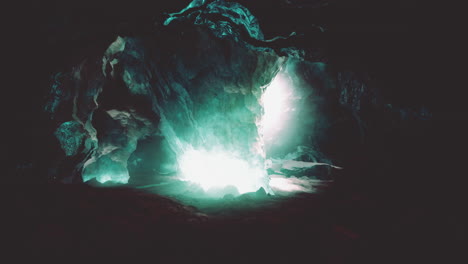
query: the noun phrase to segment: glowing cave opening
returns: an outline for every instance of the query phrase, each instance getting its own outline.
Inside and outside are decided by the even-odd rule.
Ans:
[[[180,179],[191,182],[199,185],[207,192],[214,189],[221,189],[229,187],[235,187],[239,194],[258,191],[262,186],[267,193],[272,193],[270,186],[270,179],[266,172],[265,161],[265,144],[271,144],[274,140],[278,140],[279,135],[281,131],[288,123],[290,111],[294,111],[292,104],[294,97],[294,90],[288,75],[281,71],[265,89],[260,99],[260,103],[264,111],[257,121],[257,126],[259,135],[252,149],[256,149],[256,154],[263,157],[261,162],[257,163],[249,161],[245,158],[227,151],[216,151],[196,150],[191,147],[180,156],[178,160],[180,171]]]
[[[182,175],[182,179],[198,184],[206,191],[228,187],[235,187],[240,194],[244,193],[257,191],[259,188],[263,187],[266,174],[263,169],[252,166],[246,161],[226,152],[220,151],[211,151],[187,150],[179,160],[179,164]]]
[[[277,140],[278,135],[286,125],[290,116],[289,112],[296,110],[292,105],[292,102],[294,98],[294,90],[288,75],[280,71],[275,77],[263,93],[260,101],[264,109],[264,113],[260,120],[259,127],[259,131],[260,131],[266,144],[274,140]]]

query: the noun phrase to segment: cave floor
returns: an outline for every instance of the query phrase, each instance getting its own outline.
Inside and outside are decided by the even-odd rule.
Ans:
[[[119,258],[124,257],[150,259],[167,263],[297,263],[305,261],[309,263],[400,263],[415,262],[420,256],[425,242],[419,235],[427,231],[417,220],[426,216],[424,211],[416,212],[397,207],[393,208],[387,207],[359,193],[339,193],[333,190],[312,194],[303,193],[290,196],[256,196],[252,194],[232,199],[205,200],[183,197],[165,197],[143,190],[116,187],[98,188],[80,184],[76,185],[39,185],[15,186],[6,190],[12,201],[7,209],[7,234],[14,253],[22,257],[79,257],[102,256],[108,258]]]

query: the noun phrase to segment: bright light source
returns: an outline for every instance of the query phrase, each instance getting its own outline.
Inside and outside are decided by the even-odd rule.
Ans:
[[[261,98],[261,102],[264,109],[264,114],[261,119],[260,124],[261,131],[264,137],[264,140],[268,142],[275,139],[278,132],[282,130],[285,126],[285,124],[289,116],[288,112],[294,111],[291,106],[294,94],[293,87],[288,76],[283,73],[276,74],[276,76],[266,89]]]
[[[262,168],[257,168],[251,167],[247,161],[238,158],[228,153],[220,151],[211,151],[187,150],[180,159],[179,164],[183,179],[192,182],[199,184],[205,191],[215,188],[223,188],[229,186],[235,186],[240,194],[244,193],[257,191],[261,187],[266,187],[262,185],[267,176]]]

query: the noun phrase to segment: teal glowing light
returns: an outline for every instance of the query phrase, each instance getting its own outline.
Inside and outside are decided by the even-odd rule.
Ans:
[[[179,161],[179,164],[182,175],[182,179],[198,184],[206,191],[232,186],[236,188],[240,194],[250,192],[256,191],[263,186],[262,182],[266,176],[262,168],[256,168],[252,166],[246,161],[239,158],[229,153],[221,151],[210,151],[188,150],[182,156]]]
[[[255,163],[248,157],[236,155],[229,151],[222,151],[218,150],[214,151],[198,150],[190,146],[188,150],[184,151],[178,160],[181,175],[181,179],[200,185],[206,192],[215,189],[222,189],[231,186],[235,187],[240,194],[250,192],[254,192],[263,187],[268,193],[272,193],[269,184],[269,177],[266,173],[264,160]],[[279,134],[288,124],[291,114],[290,112],[295,110],[292,106],[295,98],[294,92],[294,88],[288,75],[281,71],[273,80],[270,84],[264,91],[260,101],[264,111],[257,124],[259,134],[256,142],[252,142],[251,146],[255,153],[264,159],[265,155],[264,150],[264,144],[270,144],[277,139]],[[245,135],[239,134],[239,138]],[[214,139],[209,142],[217,142]],[[225,139],[231,141],[234,139]]]
[[[104,174],[96,177],[96,180],[101,183],[105,183],[109,182],[114,183],[127,184],[129,179],[129,178],[128,174],[123,174],[119,175],[113,174],[112,175],[108,174]]]
[[[84,164],[83,175],[83,181],[86,182],[90,180],[95,178],[99,183],[108,183],[127,184],[130,177],[127,169],[124,163],[120,161],[115,157],[111,158],[108,154],[107,156],[103,156],[97,159],[93,158],[89,160]]]
[[[263,139],[267,144],[276,139],[279,133],[286,125],[290,116],[290,112],[296,110],[291,106],[294,99],[294,90],[290,78],[286,74],[279,72],[261,96],[261,103],[264,109],[264,113],[260,121],[260,130],[263,136]]]

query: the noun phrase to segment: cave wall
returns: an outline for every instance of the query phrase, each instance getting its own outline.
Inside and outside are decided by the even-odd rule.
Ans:
[[[413,123],[429,119],[431,111],[424,107],[424,99],[429,95],[420,89],[410,89],[405,78],[397,76],[407,74],[401,70],[400,61],[409,61],[414,63],[415,58],[408,56],[407,45],[410,49],[415,42],[404,34],[401,43],[395,40],[382,39],[385,45],[373,39],[382,35],[367,32],[361,33],[359,23],[355,24],[350,32],[341,33],[334,40],[333,30],[343,30],[338,23],[333,23],[335,18],[325,19],[323,14],[334,14],[328,9],[273,9],[265,11],[259,5],[244,3],[259,19],[266,39],[278,36],[288,36],[292,29],[298,29],[296,37],[278,40],[272,44],[261,43],[260,48],[264,51],[268,49],[278,52],[278,46],[286,47],[294,46],[303,51],[305,60],[311,63],[319,61],[325,64],[325,72],[319,76],[329,76],[331,89],[323,89],[322,84],[314,85],[314,94],[321,95],[310,98],[323,114],[323,126],[316,123],[316,127],[327,127],[332,123],[331,130],[311,128],[313,137],[320,135],[320,139],[313,140],[314,148],[326,154],[343,166],[349,168],[362,161],[353,157],[384,153],[389,146],[380,142],[393,132],[406,133],[401,127],[412,127]],[[164,19],[151,20],[162,8],[137,13],[147,17],[140,20],[134,19],[137,15],[121,16],[126,12],[132,13],[135,8],[113,8],[115,17],[101,16],[103,8],[96,6],[97,15],[80,9],[73,16],[66,12],[56,17],[69,17],[71,22],[55,23],[60,26],[49,29],[49,22],[45,23],[48,33],[44,35],[44,54],[56,54],[46,59],[41,57],[37,60],[46,65],[62,65],[39,68],[36,74],[53,72],[51,79],[38,84],[48,89],[54,86],[63,87],[65,83],[69,83],[60,98],[68,98],[58,111],[66,114],[56,115],[50,124],[47,118],[37,118],[35,141],[44,143],[36,143],[34,154],[37,161],[14,163],[21,178],[23,174],[37,168],[47,171],[54,166],[63,169],[53,169],[51,179],[60,178],[74,170],[75,165],[89,158],[92,154],[86,151],[71,157],[66,155],[54,133],[59,126],[65,122],[74,121],[72,116],[75,87],[89,86],[90,93],[80,92],[78,99],[77,116],[80,122],[87,123],[87,116],[94,103],[93,93],[101,87],[125,87],[125,83],[120,76],[112,77],[112,68],[102,64],[102,58],[109,46],[116,41],[118,34],[123,38],[139,40],[144,50],[150,50],[145,45],[150,46],[158,42],[153,39],[165,39],[161,35],[171,40],[162,45],[167,50],[181,44],[177,40],[181,37],[161,29]],[[379,54],[370,64],[380,66],[380,71],[362,67],[360,63],[351,65],[358,56],[372,56]],[[146,99],[136,96],[127,96],[127,92],[119,91],[119,97],[134,103],[127,103],[134,108],[140,105],[151,105],[147,102],[137,103]],[[141,115],[155,123],[159,116],[148,107],[135,110]],[[104,102],[111,90],[103,88],[102,95],[98,101],[99,105],[111,105],[108,110],[121,104],[115,96],[116,103]],[[325,32],[300,19],[310,12],[310,20],[325,21],[324,26]],[[355,9],[337,13],[349,20],[355,17],[367,18],[366,14],[354,15]],[[72,72],[88,73],[87,80],[95,80],[85,84],[76,80],[76,76],[72,76]],[[401,83],[381,84],[393,76]],[[164,10],[178,11],[184,7],[175,5]],[[275,16],[283,12],[287,13],[296,12],[297,16]],[[83,132],[93,134],[92,130],[79,129],[78,135],[80,139]],[[103,119],[107,115],[98,110],[95,115]],[[72,22],[81,17],[87,17],[84,22]],[[119,66],[115,65],[117,75],[121,74]],[[249,46],[260,43],[249,41]],[[177,28],[175,20],[171,26]],[[39,107],[35,107],[35,112],[39,112]],[[296,25],[292,27],[286,21]],[[92,146],[89,140],[83,140]],[[272,6],[279,6],[275,1]],[[305,75],[304,80],[311,79]],[[411,96],[407,98],[406,90]],[[327,122],[332,119],[338,122]],[[368,147],[373,144],[379,147]],[[382,68],[381,64],[389,65]],[[102,71],[103,65],[107,72]],[[235,32],[239,27],[233,27]],[[117,30],[111,25],[116,25]]]
[[[173,23],[152,36],[140,38],[128,37],[118,37],[101,56],[88,58],[69,72],[56,75],[45,109],[58,129],[56,134],[66,159],[76,159],[80,154],[83,158],[72,171],[82,171],[84,182],[94,178],[100,181],[106,181],[111,177],[113,181],[124,183],[128,182],[127,162],[136,149],[139,140],[163,136],[167,145],[165,151],[180,154],[188,146],[198,148],[208,145],[221,146],[226,149],[239,151],[244,155],[250,155],[252,146],[258,135],[255,120],[262,111],[258,101],[263,86],[269,82],[277,71],[282,60],[272,51],[254,49],[240,41],[234,33],[228,35],[220,30],[213,21],[194,26],[192,20]],[[54,167],[49,170],[52,178],[60,178],[59,173],[70,176],[70,172],[58,170]],[[79,128],[75,134],[61,128],[65,124],[72,123]],[[57,153],[59,166],[65,163],[63,153]],[[77,132],[82,140],[77,142],[71,140]],[[77,180],[74,172],[69,178]],[[246,18],[250,27],[253,22]]]

